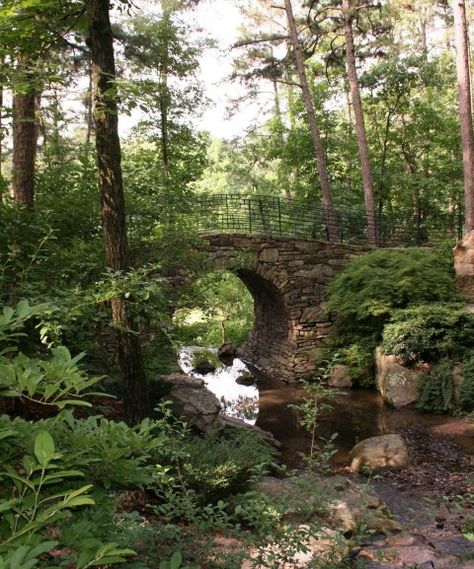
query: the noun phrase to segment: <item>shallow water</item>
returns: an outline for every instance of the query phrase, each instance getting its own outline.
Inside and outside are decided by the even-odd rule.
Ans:
[[[301,462],[300,453],[308,453],[310,441],[309,435],[300,425],[299,412],[290,405],[301,402],[303,395],[301,386],[297,384],[285,385],[258,375],[257,386],[245,387],[235,383],[235,379],[249,369],[241,360],[235,359],[232,366],[222,366],[213,373],[205,375],[192,373],[192,361],[193,353],[202,348],[183,348],[180,355],[180,365],[186,373],[204,379],[209,389],[215,393],[219,399],[223,400],[226,414],[241,418],[270,432],[281,442],[281,460],[289,466],[294,467]],[[318,436],[328,440],[336,432],[335,446],[338,451],[334,458],[334,462],[344,464],[349,462],[349,451],[359,441],[369,437],[387,433],[399,432],[413,425],[425,427],[428,432],[452,437],[465,453],[474,455],[474,430],[470,431],[465,419],[441,415],[422,414],[413,409],[404,409],[396,410],[384,404],[382,399],[376,391],[364,389],[345,390],[331,401],[333,408],[320,416]]]
[[[240,418],[250,424],[255,424],[259,409],[259,392],[257,386],[245,386],[237,384],[235,380],[243,374],[248,372],[248,369],[244,362],[237,358],[234,359],[232,365],[227,366],[223,364],[214,372],[207,374],[200,374],[193,372],[193,361],[194,355],[202,351],[217,353],[217,349],[211,348],[189,347],[184,347],[180,349],[178,362],[182,370],[187,374],[204,380],[208,389],[214,393],[221,402],[223,406],[225,414],[234,417]]]

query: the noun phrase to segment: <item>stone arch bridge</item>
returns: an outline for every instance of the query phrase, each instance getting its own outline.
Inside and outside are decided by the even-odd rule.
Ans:
[[[205,243],[203,249],[209,254],[212,267],[231,269],[244,283],[253,296],[255,316],[253,329],[248,339],[240,349],[241,357],[269,376],[284,381],[289,381],[315,373],[315,359],[330,331],[331,321],[321,305],[327,296],[328,285],[337,273],[341,271],[350,258],[368,249],[357,245],[335,244],[302,238],[240,234],[214,233],[202,233],[201,236]]]
[[[173,200],[167,199],[158,205],[160,221],[176,222],[181,216],[202,235],[212,266],[232,269],[245,284],[254,298],[255,316],[253,331],[241,350],[244,359],[271,376],[283,380],[290,380],[313,374],[315,358],[330,330],[331,322],[322,305],[326,297],[329,283],[351,258],[371,248],[368,244],[369,225],[376,230],[377,246],[395,246],[432,245],[442,240],[451,239],[455,241],[462,228],[456,228],[452,218],[431,220],[411,218],[409,212],[401,216],[378,213],[374,219],[368,219],[364,209],[335,209],[329,214],[321,205],[304,203],[277,197],[238,194],[220,195],[213,194]],[[329,225],[337,232],[336,243],[328,243]]]

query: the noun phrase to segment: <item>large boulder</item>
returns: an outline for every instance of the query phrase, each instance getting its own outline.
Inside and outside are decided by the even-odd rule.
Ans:
[[[193,368],[193,372],[201,375],[205,375],[213,372],[216,370],[216,366],[211,362],[207,360],[202,360]]]
[[[280,448],[281,444],[278,440],[276,440],[273,434],[258,427],[258,426],[247,423],[241,419],[235,417],[231,417],[226,415],[221,415],[218,420],[218,424],[223,428],[236,429],[242,429],[253,432],[259,436],[265,441],[276,448]]]
[[[358,471],[363,467],[369,470],[375,470],[392,467],[403,467],[408,465],[410,461],[407,447],[404,440],[401,435],[395,434],[387,434],[366,439],[355,445],[351,451],[351,470]]]
[[[343,492],[334,500],[329,503],[329,510],[333,524],[345,535],[351,534],[362,526],[370,533],[375,534],[381,533],[387,535],[400,532],[402,528],[400,524],[389,517],[385,503],[376,495],[354,485]]]
[[[384,401],[396,408],[405,407],[417,401],[420,395],[419,390],[420,382],[424,372],[403,366],[397,360],[396,356],[383,354],[380,348],[377,348],[375,353],[376,373],[376,386]]]
[[[458,288],[465,297],[472,302],[474,302],[474,231],[472,231],[465,235],[464,238],[459,241],[454,250],[454,266]]]
[[[350,376],[350,367],[346,365],[338,364],[332,366],[330,372],[328,382],[328,387],[339,388],[351,388],[353,382]]]
[[[219,359],[224,362],[227,363],[227,362],[231,363],[236,356],[236,347],[230,342],[224,342],[219,348],[217,354]]]
[[[169,385],[170,391],[166,396],[171,402],[171,410],[178,416],[184,419],[201,431],[207,431],[215,425],[218,419],[221,408],[221,404],[215,395],[206,388],[203,380],[195,378],[182,374],[174,374],[172,375],[163,377],[162,380]]]
[[[239,376],[235,381],[238,385],[247,386],[251,386],[255,385],[256,381],[256,379],[252,373],[250,372],[245,372]]]

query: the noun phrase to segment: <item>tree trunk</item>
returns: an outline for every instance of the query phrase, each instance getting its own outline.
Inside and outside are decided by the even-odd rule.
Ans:
[[[94,121],[93,116],[93,83],[92,62],[88,60],[88,88],[86,96],[86,103],[85,101],[86,109],[85,117],[86,123],[86,132],[85,139],[86,153],[88,153],[90,145],[92,132],[94,127],[93,124]]]
[[[344,18],[344,29],[346,46],[345,50],[346,52],[347,74],[350,87],[354,111],[355,123],[361,170],[362,176],[369,242],[375,246],[379,244],[374,194],[366,133],[362,104],[356,66],[352,24],[352,15],[351,11],[350,0],[343,0],[342,3]]]
[[[278,142],[282,156],[284,155],[285,149],[284,129],[281,110],[279,90],[277,81],[273,78],[272,83],[274,95],[274,112],[277,123],[277,130]],[[289,203],[292,199],[290,181],[290,175],[286,167],[283,167],[283,182],[285,197]],[[280,164],[279,173],[281,176],[281,166]]]
[[[463,159],[465,210],[465,232],[468,233],[474,230],[474,144],[470,76],[469,53],[465,7],[464,0],[453,0],[456,55],[456,65],[458,89],[460,123]]]
[[[337,218],[334,211],[332,200],[332,195],[330,186],[326,160],[316,119],[315,111],[313,102],[307,79],[303,55],[292,7],[291,0],[285,0],[285,7],[287,18],[289,33],[295,56],[296,66],[303,97],[304,104],[309,126],[314,150],[314,154],[319,173],[323,205],[325,212],[328,230],[328,235],[329,241],[334,242],[339,241]]]
[[[14,202],[24,206],[31,210],[34,206],[35,172],[35,162],[37,146],[36,103],[36,93],[33,83],[33,78],[26,68],[27,62],[21,58],[18,67],[24,77],[23,80],[22,91],[13,93],[13,115],[12,120],[13,142],[12,171],[12,189]]]
[[[427,59],[428,54],[427,31],[427,18],[423,16],[420,19],[420,41],[423,54],[424,58]]]
[[[161,130],[161,142],[162,160],[164,169],[165,181],[169,182],[170,169],[169,158],[169,135],[168,114],[170,102],[170,97],[168,81],[169,65],[169,43],[166,38],[161,49],[162,56],[161,60],[159,88],[160,88],[160,98],[159,102],[160,106]],[[171,9],[167,2],[163,2],[163,22],[166,28],[171,25]]]
[[[121,163],[121,151],[118,130],[117,99],[115,81],[115,66],[112,34],[109,15],[110,0],[87,0],[87,18],[92,62],[93,84],[94,117],[99,176],[99,183],[106,258],[108,266],[115,271],[123,271],[127,269],[127,257],[128,249]],[[115,328],[119,363],[123,379],[123,392],[124,406],[127,419],[132,425],[148,414],[148,392],[138,336],[130,330],[131,323],[127,313],[125,298],[112,299],[112,321]]]

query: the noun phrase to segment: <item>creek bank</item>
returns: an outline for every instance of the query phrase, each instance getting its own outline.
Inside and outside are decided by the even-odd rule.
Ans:
[[[227,416],[221,413],[223,408],[216,396],[206,386],[204,380],[183,374],[174,374],[160,377],[160,381],[167,385],[169,390],[166,396],[171,403],[171,409],[177,417],[181,418],[201,432],[207,432],[218,428],[241,429],[252,431],[274,447],[278,448],[280,444],[271,433],[235,417]]]
[[[472,457],[466,456],[451,438],[440,434],[435,434],[425,427],[413,425],[401,431],[410,457],[410,464],[403,468],[383,470],[383,475],[371,481],[370,488],[384,503],[394,519],[402,525],[400,536],[378,537],[362,546],[359,557],[367,560],[367,567],[373,569],[417,568],[448,569],[474,569],[474,562],[468,559],[474,557],[474,544],[462,535],[461,530],[474,516],[474,507],[470,497],[474,491],[474,469]]]
[[[349,548],[347,555],[354,560],[354,566],[375,569],[474,569],[474,544],[461,534],[461,528],[474,517],[474,508],[470,498],[474,490],[474,468],[472,458],[465,455],[449,437],[431,434],[428,429],[414,426],[404,430],[403,437],[409,450],[411,463],[403,468],[388,468],[372,479],[353,472],[345,465],[327,476],[311,475],[309,488],[303,471],[299,476],[283,480],[267,477],[255,488],[275,500],[281,500],[290,505],[285,516],[298,527],[301,508],[314,510],[309,522],[318,524],[323,530],[320,538],[308,543],[307,559],[329,552],[335,541],[339,542],[339,551]]]
[[[320,557],[324,554],[330,555],[336,540],[348,548],[356,537],[359,545],[348,553],[363,567],[374,569],[418,568],[453,569],[474,569],[474,564],[466,559],[466,555],[474,555],[474,545],[461,534],[460,530],[474,513],[469,497],[474,491],[470,479],[474,477],[471,457],[460,449],[454,441],[459,441],[468,453],[474,451],[474,438],[467,418],[422,414],[409,407],[397,409],[386,405],[376,391],[347,390],[333,401],[334,409],[321,417],[319,434],[327,438],[334,432],[341,433],[337,440],[339,451],[333,474],[301,496],[297,505],[287,505],[285,517],[298,529],[306,523],[299,514],[313,510],[311,521],[316,521],[323,529],[318,539],[309,541],[310,553]],[[307,452],[308,436],[299,426],[297,412],[287,404],[301,402],[301,389],[296,386],[284,386],[258,377],[259,399],[258,425],[283,442],[283,461],[291,467],[300,464],[295,457],[298,451]],[[350,457],[348,452],[358,441],[386,433],[396,433],[402,436],[408,449],[410,464],[398,469],[387,468],[374,480],[349,470]],[[262,492],[269,493],[269,485],[273,485],[275,497],[285,498],[286,492],[299,485],[298,476],[290,479],[266,479]],[[329,497],[332,513],[318,511],[317,499]],[[368,528],[367,535],[356,535],[361,524]],[[213,379],[206,376],[206,384]]]

